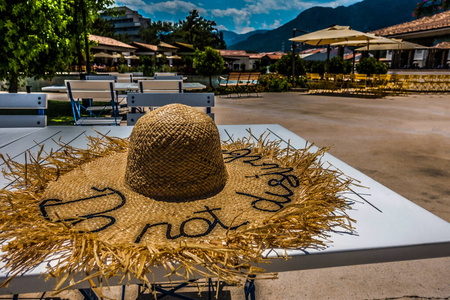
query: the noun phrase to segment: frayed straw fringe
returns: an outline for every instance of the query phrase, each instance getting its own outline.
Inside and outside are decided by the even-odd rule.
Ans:
[[[151,267],[159,266],[165,269],[169,280],[171,275],[178,275],[187,279],[215,277],[230,284],[242,284],[249,275],[258,275],[257,279],[274,278],[277,274],[264,274],[264,269],[256,267],[256,263],[267,263],[268,259],[263,258],[263,252],[272,248],[290,249],[323,248],[327,240],[327,233],[337,226],[342,230],[352,231],[351,220],[345,212],[349,207],[343,194],[348,190],[353,181],[339,172],[324,168],[320,160],[327,149],[322,149],[310,154],[311,146],[301,150],[280,147],[280,142],[269,141],[266,135],[256,140],[251,138],[225,143],[222,149],[231,150],[251,148],[254,153],[274,160],[284,166],[293,168],[301,183],[299,196],[303,201],[294,200],[292,205],[288,205],[263,222],[253,224],[234,232],[228,232],[225,240],[202,244],[181,243],[176,247],[125,244],[113,245],[101,240],[94,234],[76,232],[69,224],[49,222],[42,217],[39,208],[42,194],[49,182],[57,180],[62,175],[94,159],[128,150],[128,140],[103,136],[99,138],[89,137],[88,149],[76,149],[60,142],[61,150],[45,154],[42,147],[36,155],[29,155],[27,164],[14,163],[9,157],[0,156],[5,162],[4,176],[13,182],[10,190],[0,190],[0,241],[3,245],[1,258],[10,272],[10,277],[0,285],[5,287],[15,276],[26,272],[43,263],[48,265],[47,276],[57,278],[55,290],[60,291],[70,288],[81,281],[89,281],[92,287],[108,285],[108,279],[114,276],[120,276],[120,283],[125,282],[133,276],[147,284],[155,282]],[[75,275],[85,276],[80,281],[76,281]]]

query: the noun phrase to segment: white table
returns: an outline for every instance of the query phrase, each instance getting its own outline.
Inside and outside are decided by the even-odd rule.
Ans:
[[[450,224],[418,206],[329,154],[326,154],[323,160],[328,162],[349,176],[361,181],[361,185],[370,188],[353,187],[354,194],[347,195],[355,202],[348,214],[357,221],[355,228],[357,235],[330,233],[331,242],[325,250],[310,250],[308,255],[301,251],[289,251],[290,260],[274,259],[271,264],[262,266],[268,271],[285,271],[362,264],[414,259],[450,256]],[[0,153],[7,154],[19,161],[24,161],[24,152],[29,149],[35,153],[38,149],[37,144],[45,144],[45,150],[59,149],[53,141],[62,136],[62,141],[77,147],[86,147],[85,135],[98,135],[91,127],[51,127],[38,129],[30,128],[0,129]],[[256,138],[264,132],[270,133],[271,139],[280,139],[296,148],[305,147],[306,141],[279,125],[231,125],[219,127],[222,139],[235,138],[249,136],[248,128]],[[0,294],[34,292],[50,290],[54,287],[55,280],[45,281],[39,276],[46,266],[40,266],[31,272],[15,278],[9,287],[0,289]],[[128,137],[133,127],[120,126],[116,127],[96,126],[95,130],[109,136]],[[162,280],[165,274],[165,270],[155,270],[156,278]],[[3,267],[0,271],[0,280],[7,275]],[[0,176],[0,188],[8,183]],[[276,256],[273,251],[268,256]],[[111,279],[110,284],[116,283]]]
[[[125,83],[121,82],[117,82],[116,84],[115,82],[115,89],[119,91],[137,91],[138,89],[138,83],[135,82],[131,83],[132,82]],[[188,82],[184,83],[183,81],[183,90],[201,90],[205,88],[206,88],[206,86],[200,83],[194,82]],[[40,89],[44,92],[61,92],[65,93],[67,91],[66,86],[60,85],[56,86],[49,86],[43,87]]]

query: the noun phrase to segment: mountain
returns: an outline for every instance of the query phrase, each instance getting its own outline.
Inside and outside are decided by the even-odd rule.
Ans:
[[[263,34],[268,32],[270,30],[259,30],[253,31],[243,34],[238,34],[232,31],[228,31],[224,30],[222,31],[224,39],[227,45],[232,45],[246,40],[252,36],[252,35],[259,34]]]
[[[323,7],[313,7],[302,12],[296,18],[280,27],[264,33],[258,33],[251,35],[246,40],[230,45],[227,49],[236,50],[242,50],[262,52],[281,51],[284,43],[284,51],[290,51],[292,43],[288,40],[293,37],[293,27],[307,32],[311,32],[329,27],[336,24],[349,26],[353,29],[365,32],[374,30],[410,21],[414,18],[411,15],[416,5],[417,0],[365,0],[346,7],[340,6],[335,8]],[[303,33],[297,32],[297,36]]]

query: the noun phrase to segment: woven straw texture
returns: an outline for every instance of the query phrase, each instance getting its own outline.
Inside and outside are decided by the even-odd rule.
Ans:
[[[335,229],[351,231],[351,220],[344,211],[349,208],[344,195],[353,181],[339,172],[325,169],[320,160],[326,148],[312,153],[309,148],[300,150],[284,149],[263,137],[257,140],[245,139],[219,145],[217,129],[209,117],[192,108],[173,104],[154,111],[137,124],[129,141],[110,137],[90,138],[89,150],[76,149],[61,144],[64,150],[46,155],[41,151],[30,159],[31,163],[23,166],[4,157],[7,167],[4,175],[16,180],[15,191],[0,190],[0,240],[4,245],[2,259],[13,274],[4,284],[8,283],[14,276],[58,255],[58,263],[48,267],[48,274],[59,279],[57,289],[68,283],[72,287],[75,274],[83,273],[93,286],[93,277],[106,278],[122,274],[124,280],[130,274],[147,283],[153,267],[161,266],[167,269],[168,275],[177,274],[187,279],[214,276],[231,283],[239,283],[249,275],[264,273],[263,269],[254,267],[254,263],[264,262],[263,251],[272,248],[288,249],[325,246],[328,232]]]
[[[216,193],[224,187],[227,177],[221,151],[220,138],[219,133],[212,119],[204,113],[183,105],[171,105],[158,110],[151,114],[147,114],[138,120],[130,138],[130,148],[125,178],[128,185],[135,191],[148,197],[169,201],[182,201],[203,198]]]

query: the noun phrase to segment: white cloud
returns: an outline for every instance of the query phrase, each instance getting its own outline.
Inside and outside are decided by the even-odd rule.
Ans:
[[[177,0],[168,1],[157,3],[153,3],[145,4],[141,9],[146,12],[152,14],[157,11],[169,13],[174,15],[180,12],[187,12],[195,9],[199,11],[200,14],[205,14],[206,10],[190,2],[183,1]],[[138,1],[143,2],[140,0],[125,0],[128,1]]]
[[[251,14],[247,10],[243,9],[228,8],[228,9],[223,10],[219,9],[214,9],[209,12],[215,17],[221,18],[226,17],[230,17],[232,18],[235,25],[235,31],[239,33],[245,33],[242,31],[248,32],[255,29],[254,28],[250,27],[249,27]]]
[[[121,4],[118,6],[126,6],[134,10],[137,10],[145,8],[148,4],[141,0],[120,0],[120,3],[115,3],[117,4]]]
[[[341,0],[331,1],[323,0],[325,1],[317,0],[310,1],[300,0],[245,0],[246,4],[245,10],[246,9],[250,11],[254,14],[270,14],[274,11],[287,11],[294,10],[299,12],[314,6],[320,6],[337,7],[337,6],[353,4],[356,0]]]
[[[237,33],[243,34],[253,31],[255,31],[255,28],[253,27],[241,27],[243,28],[239,28],[237,31],[236,29]]]
[[[261,26],[263,29],[272,29],[280,27],[281,23],[281,20],[274,20],[274,22],[270,25],[269,25],[265,22],[262,23]]]
[[[218,25],[217,28],[219,30],[224,30],[228,31],[229,29],[223,25]]]

